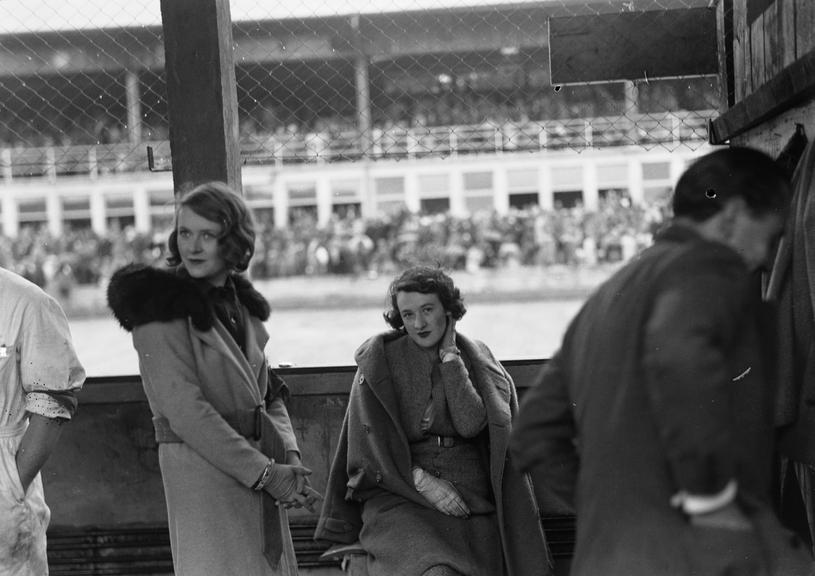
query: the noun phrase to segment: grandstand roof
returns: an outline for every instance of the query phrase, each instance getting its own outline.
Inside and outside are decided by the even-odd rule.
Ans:
[[[570,13],[684,9],[709,5],[710,0],[300,0],[296,2],[285,2],[281,0],[230,0],[230,9],[233,22],[337,17],[358,14],[376,14],[424,11],[483,9],[494,6],[509,9],[513,7],[560,7]],[[0,35],[78,30],[161,26],[160,0],[24,0],[0,0]]]
[[[160,0],[144,0],[137,2],[129,0],[40,0],[3,0],[0,4],[0,34],[150,26],[161,26]],[[231,19],[236,22],[276,19],[324,17],[358,14],[368,14],[475,7],[559,3],[568,3],[572,0],[301,0],[297,2],[250,0],[230,0]]]

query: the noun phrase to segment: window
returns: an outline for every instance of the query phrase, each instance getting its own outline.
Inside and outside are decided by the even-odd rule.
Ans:
[[[565,166],[553,167],[551,171],[551,180],[553,189],[574,189],[578,188],[582,189],[583,179],[583,167],[579,166]]]
[[[597,179],[600,189],[608,189],[614,187],[626,187],[628,182],[628,166],[625,164],[599,164],[596,169],[597,175]]]
[[[418,180],[419,194],[423,197],[432,197],[445,196],[449,195],[450,181],[448,174],[420,174]]]
[[[470,192],[475,191],[482,192],[487,190],[492,191],[493,183],[493,176],[492,172],[471,172],[464,174],[464,186],[465,192]]]
[[[509,199],[509,204],[512,208],[521,209],[529,208],[531,206],[535,206],[539,205],[539,198],[537,192],[533,193],[522,193],[510,194]]]
[[[387,196],[404,195],[404,177],[383,177],[381,178],[376,178],[375,181],[376,194],[383,197]]]
[[[152,230],[164,230],[169,229],[172,225],[175,209],[175,199],[173,189],[162,189],[160,190],[151,190],[148,192],[150,211],[150,221]]]
[[[538,183],[539,179],[539,173],[537,169],[527,169],[525,170],[509,170],[507,173],[509,201],[510,207],[521,209],[539,205]]]
[[[602,188],[598,190],[598,195],[600,199],[606,200],[611,198],[615,198],[619,199],[626,198],[630,199],[630,194],[627,188]]]
[[[332,213],[341,219],[349,218],[350,219],[357,218],[361,213],[361,203],[357,202],[350,202],[348,203],[334,203],[332,206]]]
[[[336,205],[347,205],[349,202],[359,204],[361,192],[361,182],[354,179],[352,180],[340,180],[331,182],[332,203]]]
[[[43,198],[35,199],[21,199],[18,204],[19,223],[26,223],[37,224],[41,223],[43,224],[47,222],[47,215],[46,200]]]
[[[317,206],[296,206],[289,209],[289,220],[288,218],[289,225],[292,225],[308,221],[317,222]]]
[[[660,162],[658,163],[643,163],[642,167],[643,179],[647,181],[650,180],[660,180],[670,178],[670,162]]]
[[[290,184],[288,188],[289,206],[316,206],[316,185],[313,183],[299,183],[295,184]]]
[[[289,183],[287,187],[289,207],[288,221],[290,225],[302,222],[317,222],[318,218],[316,183],[312,182],[300,182],[298,183]]]
[[[62,199],[62,220],[64,225],[68,228],[76,229],[89,228],[91,223],[90,200],[88,197],[67,197]]]
[[[553,193],[554,207],[556,208],[573,208],[583,203],[583,192],[579,190],[574,190],[572,191],[561,191]]]
[[[420,204],[420,208],[423,213],[434,214],[442,214],[448,212],[450,208],[450,202],[448,198],[422,198]]]
[[[495,205],[493,186],[493,172],[465,172],[463,181],[464,189],[464,198],[465,208],[472,214],[484,211],[490,211],[494,209]]]
[[[392,214],[401,211],[406,206],[405,200],[404,177],[379,177],[374,179],[375,201],[376,211],[385,214]]]

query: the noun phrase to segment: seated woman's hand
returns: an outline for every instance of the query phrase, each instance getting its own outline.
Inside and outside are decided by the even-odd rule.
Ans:
[[[469,517],[470,511],[468,507],[452,484],[448,481],[429,474],[419,467],[412,468],[414,484],[418,492],[435,508],[441,512],[448,515],[461,518]]]

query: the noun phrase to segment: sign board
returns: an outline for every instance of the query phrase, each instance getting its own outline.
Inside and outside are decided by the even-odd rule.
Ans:
[[[718,74],[716,21],[715,8],[694,8],[683,10],[662,10],[554,17],[549,19],[549,36],[551,79],[553,85],[576,83],[629,80],[641,80],[650,78]]]

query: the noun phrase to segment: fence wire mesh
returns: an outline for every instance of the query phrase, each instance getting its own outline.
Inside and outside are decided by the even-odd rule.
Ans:
[[[632,145],[670,150],[699,147],[707,141],[707,123],[719,105],[717,77],[706,75],[553,85],[548,64],[558,56],[549,50],[547,14],[563,17],[635,9],[634,2],[549,0],[478,5],[478,0],[388,3],[364,2],[283,2],[231,0],[242,157],[246,165],[349,161],[488,153],[591,148]],[[0,161],[5,179],[146,171],[148,145],[160,159],[169,157],[167,108],[160,9],[158,0],[86,0],[73,2],[4,0],[0,5]],[[697,0],[650,2],[658,8],[691,9]]]

